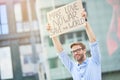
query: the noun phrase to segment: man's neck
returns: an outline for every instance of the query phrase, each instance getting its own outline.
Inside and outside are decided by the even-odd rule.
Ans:
[[[81,64],[86,60],[86,56],[84,56],[80,61],[79,59],[78,63]]]

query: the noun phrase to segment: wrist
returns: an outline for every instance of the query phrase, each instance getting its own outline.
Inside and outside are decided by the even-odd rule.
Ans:
[[[85,19],[86,23],[88,21],[86,17]]]
[[[86,20],[85,27],[88,27],[89,24]]]

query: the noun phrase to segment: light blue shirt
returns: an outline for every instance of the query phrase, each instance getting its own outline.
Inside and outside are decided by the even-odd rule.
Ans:
[[[59,58],[60,58],[62,62],[71,74],[72,74],[73,80],[101,80],[101,59],[99,47],[97,41],[93,43],[88,44],[90,45],[90,49],[91,57],[87,58],[82,64],[75,63],[75,62],[71,60],[67,54],[67,52],[63,51],[60,53]]]

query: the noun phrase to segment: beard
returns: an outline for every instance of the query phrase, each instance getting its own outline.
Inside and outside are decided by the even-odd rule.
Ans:
[[[76,54],[74,57],[76,61],[80,62],[83,61],[84,57],[84,54]]]

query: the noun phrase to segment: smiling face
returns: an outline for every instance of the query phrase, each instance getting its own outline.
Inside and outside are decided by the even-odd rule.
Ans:
[[[81,63],[82,62],[86,59],[86,51],[85,47],[79,44],[73,44],[71,48],[72,49],[72,53],[75,60]]]

